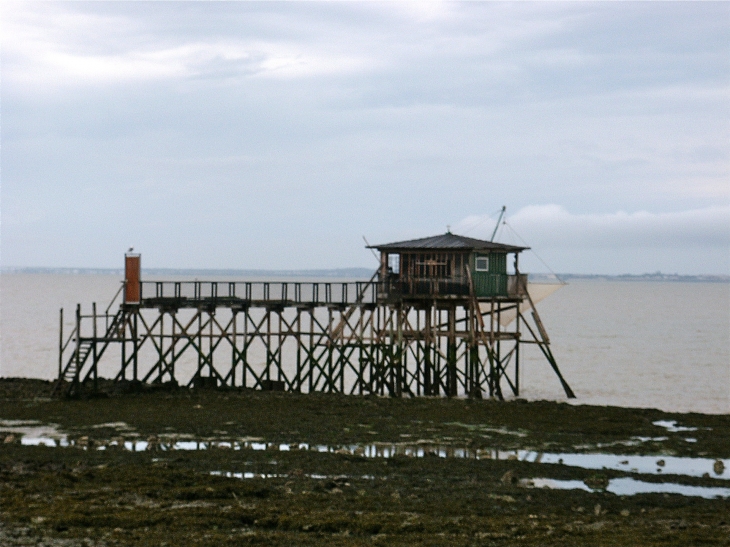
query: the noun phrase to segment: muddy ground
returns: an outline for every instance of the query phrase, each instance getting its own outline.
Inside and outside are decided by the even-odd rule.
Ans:
[[[640,454],[727,459],[730,455],[730,416],[666,413],[654,410],[569,405],[565,403],[427,398],[407,399],[226,390],[146,389],[105,385],[104,395],[70,400],[50,399],[50,384],[36,380],[0,379],[0,421],[38,421],[65,434],[73,447],[23,446],[20,434],[0,433],[0,510],[0,545],[465,545],[730,545],[730,501],[672,494],[615,495],[602,489],[611,478],[633,477],[650,482],[669,482],[692,486],[730,487],[730,481],[713,476],[653,475],[512,460],[424,456],[365,457],[359,454],[295,449],[298,442],[336,447],[374,443],[425,444],[482,450]],[[234,441],[245,438],[294,445],[290,451],[217,448],[202,450],[163,450],[164,439]],[[575,480],[591,486],[594,491],[529,488],[532,478]],[[123,449],[124,441],[145,440],[147,450],[136,452]],[[695,430],[670,431],[653,423],[662,420]]]

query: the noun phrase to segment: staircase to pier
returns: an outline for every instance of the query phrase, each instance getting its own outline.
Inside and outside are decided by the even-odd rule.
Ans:
[[[68,358],[54,387],[52,395],[57,396],[61,395],[72,396],[78,391],[80,384],[89,379],[94,371],[96,364],[92,359],[91,367],[89,367],[82,379],[82,374],[96,344],[97,347],[96,361],[100,359],[111,342],[120,342],[124,340],[123,330],[119,329],[124,319],[124,311],[120,308],[108,324],[103,337],[81,337],[78,324],[71,333],[64,347],[68,346],[72,342],[77,342]],[[99,316],[104,318],[109,316]]]

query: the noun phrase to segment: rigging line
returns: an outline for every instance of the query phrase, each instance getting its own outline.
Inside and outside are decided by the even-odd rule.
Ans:
[[[380,259],[373,249],[371,248],[369,243],[365,236],[363,235],[362,237],[367,246],[375,258],[378,263],[380,263]]]
[[[505,221],[503,220],[499,225],[498,227],[495,235],[493,241],[499,242],[504,232],[503,227],[505,225]]]
[[[553,271],[550,267],[537,253],[534,249],[531,248],[529,249],[538,259],[558,280],[563,285],[567,284],[557,273]],[[529,246],[527,242],[515,231],[513,227],[504,220],[503,225],[507,227],[524,245]]]
[[[483,217],[472,225],[467,229],[461,232],[461,235],[465,235],[471,232],[478,227],[482,226],[484,224],[488,221],[493,223],[493,217],[497,216],[501,212],[501,208],[493,213],[488,215],[487,217]]]

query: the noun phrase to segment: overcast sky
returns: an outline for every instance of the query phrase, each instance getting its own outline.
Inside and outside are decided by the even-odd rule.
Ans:
[[[133,245],[147,267],[246,268],[296,269],[376,266],[361,237],[378,244],[451,231],[489,239],[500,207],[507,205],[507,224],[498,237],[507,243],[527,242],[554,271],[582,273],[730,273],[730,2],[565,3],[153,2],[2,3],[2,78],[0,263],[6,266],[121,267],[124,250]],[[546,271],[539,261],[528,259],[532,271]]]

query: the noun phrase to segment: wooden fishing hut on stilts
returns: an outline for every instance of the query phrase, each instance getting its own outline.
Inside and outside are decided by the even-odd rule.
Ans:
[[[85,386],[96,386],[101,360],[109,358],[114,380],[159,384],[169,382],[195,387],[210,386],[250,387],[255,389],[402,396],[456,396],[504,398],[505,393],[519,396],[521,347],[536,345],[556,374],[567,396],[574,397],[551,352],[549,339],[527,289],[527,276],[519,271],[518,256],[525,248],[460,236],[449,232],[438,236],[371,246],[380,252],[380,266],[369,281],[342,282],[320,281],[142,281],[139,255],[129,254],[125,256],[125,279],[120,291],[124,297],[117,311],[110,314],[114,301],[100,314],[93,304],[91,314],[82,314],[78,304],[73,331],[65,338],[61,311],[57,393],[76,394]],[[513,273],[508,273],[508,261],[513,260]]]

